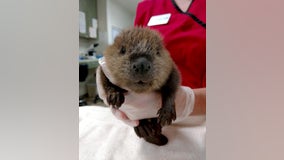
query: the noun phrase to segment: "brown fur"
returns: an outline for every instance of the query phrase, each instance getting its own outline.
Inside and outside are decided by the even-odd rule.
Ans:
[[[163,45],[163,41],[159,33],[147,28],[135,27],[122,31],[115,39],[113,44],[108,47],[104,53],[106,64],[109,70],[117,83],[116,85],[112,84],[101,71],[102,83],[106,92],[108,104],[118,109],[124,101],[124,93],[128,91],[121,88],[126,88],[130,91],[139,93],[144,92],[155,91],[161,93],[162,99],[162,106],[158,113],[158,118],[140,120],[140,125],[134,128],[136,133],[139,137],[143,137],[147,141],[159,145],[163,145],[167,143],[167,138],[161,134],[161,128],[162,126],[171,124],[172,120],[176,120],[175,105],[174,101],[176,91],[180,83],[180,78],[179,73],[167,50]],[[143,65],[143,72],[138,74],[133,68],[133,64],[136,64],[137,59],[141,59],[142,56],[146,60],[145,65]]]
[[[143,92],[156,90],[160,89],[167,79],[174,65],[168,51],[164,48],[163,43],[161,37],[159,33],[146,28],[134,28],[132,29],[124,30],[115,40],[113,45],[109,46],[104,53],[105,59],[107,66],[112,74],[115,78],[117,83],[119,82],[118,86],[126,86],[130,89],[135,92]],[[139,86],[133,81],[134,77],[130,73],[130,56],[136,54],[146,54],[153,57],[153,72],[147,78],[153,81],[148,85],[143,87]],[[120,51],[123,46],[126,52],[122,55]]]

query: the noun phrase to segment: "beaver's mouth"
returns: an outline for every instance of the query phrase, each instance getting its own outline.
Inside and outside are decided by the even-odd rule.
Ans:
[[[151,90],[152,88],[152,83],[154,82],[146,80],[143,80],[139,79],[141,80],[132,81],[131,84],[128,85],[128,87],[131,91],[139,93]]]
[[[136,82],[136,84],[141,85],[139,86],[146,85],[148,82],[140,80],[141,81]]]

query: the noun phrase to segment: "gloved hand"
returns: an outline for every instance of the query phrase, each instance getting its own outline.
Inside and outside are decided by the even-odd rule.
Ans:
[[[161,105],[161,95],[155,92],[145,93],[134,93],[129,91],[124,94],[125,100],[119,109],[116,109],[110,106],[113,114],[120,120],[121,120],[128,125],[133,126],[133,127],[138,126],[140,118],[141,119],[158,117],[157,113]],[[175,101],[176,115],[176,119],[173,123],[181,121],[185,118],[189,116],[189,115],[193,110],[195,99],[194,93],[192,89],[181,85],[177,91]],[[99,61],[100,66],[98,67],[96,75],[97,87],[98,94],[100,98],[104,101],[104,103],[108,105],[106,98],[106,94],[102,86],[100,75],[100,70],[102,70],[111,82],[116,85],[115,80],[110,74],[106,66],[103,57]],[[127,87],[123,88],[124,87],[118,86],[120,87],[127,90]]]
[[[126,124],[130,126],[135,127],[139,125],[139,120],[130,120],[128,116],[122,111],[118,109],[116,109],[112,107],[111,106],[111,110],[115,117],[120,120],[124,122]]]

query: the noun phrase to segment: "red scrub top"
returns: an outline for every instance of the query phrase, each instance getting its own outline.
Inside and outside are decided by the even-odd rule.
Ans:
[[[193,0],[187,11],[188,12],[183,12],[179,9],[174,0],[144,0],[139,3],[137,7],[135,20],[134,25],[137,26],[147,26],[148,22],[152,16],[160,15],[170,13],[171,15],[169,20],[167,24],[157,25],[149,27],[156,30],[158,30],[162,34],[166,48],[168,49],[181,74],[182,78],[182,85],[191,87],[192,88],[201,88],[206,87],[206,0]]]

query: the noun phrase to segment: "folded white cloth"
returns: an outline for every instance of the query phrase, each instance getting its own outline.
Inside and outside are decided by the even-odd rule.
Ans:
[[[133,127],[130,127],[122,123],[113,116],[109,108],[97,106],[93,106],[89,107],[80,107],[79,112],[79,159],[82,160],[205,160],[205,135],[206,131],[205,122],[205,116],[190,116],[186,118],[181,122],[173,124],[172,125],[163,127],[163,134],[168,137],[169,141],[165,146],[157,146],[147,142],[143,139],[136,136]]]

